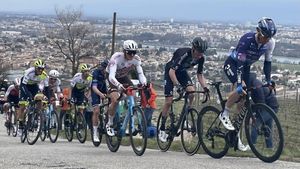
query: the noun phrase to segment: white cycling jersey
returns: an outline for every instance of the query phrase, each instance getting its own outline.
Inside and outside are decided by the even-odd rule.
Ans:
[[[71,81],[71,85],[72,87],[77,89],[80,90],[85,89],[90,87],[92,82],[92,78],[91,74],[85,81],[82,77],[82,73],[76,73],[72,79]]]
[[[61,80],[57,78],[57,80],[53,83],[52,81],[52,84],[50,80],[49,82],[49,77],[48,77],[40,83],[39,86],[40,89],[43,90],[45,86],[48,86],[50,90],[51,90],[55,93],[61,93],[61,87],[60,89],[61,81]]]
[[[39,83],[47,78],[47,74],[44,70],[41,75],[36,75],[35,72],[35,67],[32,67],[26,70],[25,71],[22,82],[21,83],[26,85],[29,84],[27,85],[39,84]]]
[[[117,78],[121,78],[127,76],[129,72],[135,68],[138,74],[139,79],[140,83],[145,84],[146,84],[146,78],[144,75],[143,70],[141,66],[141,60],[139,56],[137,55],[136,54],[132,60],[126,60],[123,52],[115,52],[117,53],[113,54],[109,62],[109,65],[106,70],[109,74],[109,80],[113,85],[118,86],[120,85],[120,82],[118,82]]]

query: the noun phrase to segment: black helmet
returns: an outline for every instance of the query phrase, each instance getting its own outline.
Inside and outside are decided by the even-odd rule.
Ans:
[[[197,37],[193,39],[192,44],[193,48],[202,53],[203,53],[207,50],[208,46],[208,45],[207,41],[204,40],[199,37]]]
[[[258,23],[257,29],[262,33],[262,35],[268,38],[271,38],[276,34],[277,30],[275,24],[271,18],[263,17]]]
[[[100,66],[103,68],[106,68],[108,66],[109,62],[106,58],[104,61],[100,62]]]

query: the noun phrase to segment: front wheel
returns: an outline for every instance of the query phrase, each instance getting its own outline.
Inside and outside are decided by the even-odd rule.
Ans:
[[[129,130],[131,146],[132,146],[134,152],[139,156],[143,155],[146,149],[147,145],[147,125],[144,113],[139,106],[135,106],[134,108],[133,106],[133,112],[130,119],[129,120]]]
[[[42,120],[40,114],[42,112],[35,112],[32,114],[28,115],[27,130],[27,141],[29,145],[31,145],[35,144],[39,137],[41,132]]]
[[[197,126],[198,112],[196,109],[192,108],[191,107],[185,115],[181,124],[181,141],[183,149],[188,155],[193,155],[198,151],[200,144],[199,138],[197,132]]]
[[[250,147],[254,154],[260,159],[265,162],[269,162],[270,163],[276,161],[280,156],[283,150],[284,140],[283,132],[279,121],[276,115],[272,109],[266,105],[260,103],[252,105],[252,113],[249,112],[245,120],[245,133]]]
[[[49,138],[52,143],[55,143],[57,140],[59,133],[59,127],[58,129],[59,123],[57,122],[59,122],[57,113],[56,111],[52,111],[51,114],[49,121],[48,127],[49,125],[48,130]]]
[[[199,114],[197,122],[198,131],[198,135],[200,139],[200,143],[202,146],[205,152],[210,156],[214,158],[221,158],[227,154],[229,147],[225,139],[226,134],[226,130],[222,124],[218,117],[220,112],[218,109],[212,106],[207,106],[202,109],[199,113]]]
[[[63,122],[64,126],[63,126],[65,134],[66,137],[69,142],[71,142],[73,139],[73,121],[71,113],[65,113],[63,118]]]
[[[87,135],[87,126],[86,121],[82,113],[81,112],[77,112],[76,115],[76,119],[75,123],[76,129],[76,135],[80,143],[84,143],[86,141]]]

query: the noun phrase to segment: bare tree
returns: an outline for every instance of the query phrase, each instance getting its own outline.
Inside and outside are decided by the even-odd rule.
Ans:
[[[95,34],[93,34],[95,28],[88,22],[81,21],[83,14],[81,9],[70,9],[72,8],[60,9],[56,8],[57,23],[55,31],[51,30],[48,34],[51,41],[50,43],[54,45],[58,50],[57,56],[62,57],[67,61],[71,62],[72,76],[76,74],[77,71],[80,64],[80,60],[85,57],[97,56],[100,52],[100,38]]]

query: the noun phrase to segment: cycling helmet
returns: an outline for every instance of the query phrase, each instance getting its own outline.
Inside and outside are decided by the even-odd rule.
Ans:
[[[207,50],[208,46],[208,45],[207,41],[204,40],[199,37],[197,37],[193,39],[192,44],[193,48],[202,53],[203,53]]]
[[[103,68],[106,68],[108,66],[109,62],[109,60],[105,59],[104,61],[100,62],[100,66]]]
[[[257,29],[261,32],[262,35],[268,38],[271,38],[276,34],[277,30],[275,24],[271,18],[263,17],[258,23]]]
[[[132,51],[136,51],[138,48],[138,46],[136,42],[132,40],[126,40],[125,42],[124,40],[123,47],[124,50]]]
[[[57,70],[50,70],[49,73],[49,77],[54,78],[58,78],[60,74],[59,73]]]
[[[14,82],[12,83],[15,85],[20,86],[21,80],[20,78],[15,78]]]
[[[40,68],[45,68],[45,63],[40,59],[39,59],[34,62],[34,66]]]
[[[86,64],[82,64],[81,63],[80,68],[81,73],[83,71],[90,70],[90,67]]]

